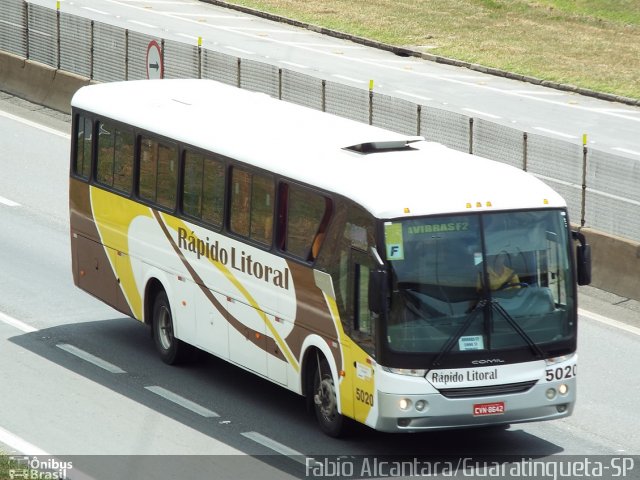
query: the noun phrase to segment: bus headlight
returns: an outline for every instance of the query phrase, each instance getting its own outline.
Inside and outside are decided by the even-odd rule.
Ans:
[[[555,398],[556,394],[556,390],[553,388],[548,388],[545,393],[547,398],[550,400],[552,400]]]
[[[420,412],[424,411],[427,407],[427,405],[428,405],[426,401],[421,399],[415,402],[415,409],[419,412]]]
[[[406,411],[410,409],[412,404],[411,400],[405,398],[401,398],[399,402],[399,408],[404,411]]]
[[[560,395],[565,395],[568,393],[569,389],[568,385],[564,384],[560,384],[558,387],[558,391]]]
[[[383,365],[382,369],[387,372],[400,375],[412,376],[419,377],[424,377],[428,371],[425,369],[408,369],[400,368],[384,367]]]

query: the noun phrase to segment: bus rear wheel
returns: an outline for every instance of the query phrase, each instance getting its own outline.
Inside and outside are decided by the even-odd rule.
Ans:
[[[334,381],[328,363],[323,357],[318,363],[314,377],[313,396],[313,402],[315,414],[321,430],[326,434],[333,437],[340,437],[344,432],[344,417],[338,412],[337,392]]]
[[[153,307],[153,335],[156,348],[163,362],[171,365],[179,363],[184,359],[186,353],[187,345],[174,336],[174,325],[170,305],[166,293],[163,290],[156,295]]]

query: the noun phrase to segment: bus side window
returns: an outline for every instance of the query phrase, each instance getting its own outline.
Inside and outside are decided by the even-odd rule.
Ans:
[[[218,227],[222,225],[224,202],[225,168],[224,163],[210,156],[190,151],[184,151],[184,178],[182,202],[182,209],[184,213]]]
[[[374,323],[372,314],[369,308],[368,297],[369,273],[372,267],[372,261],[367,253],[352,248],[351,254],[349,282],[349,286],[350,292],[349,299],[351,318],[351,336],[362,348],[369,353],[374,353]]]
[[[273,228],[274,200],[274,183],[272,177],[248,172],[238,168],[233,168],[231,174],[231,190],[230,227],[231,231],[266,245],[271,245]]]
[[[153,202],[170,209],[175,209],[178,171],[177,166],[177,146],[164,144],[154,139],[142,137],[140,144],[140,156],[139,187],[138,192],[141,198]]]
[[[76,121],[75,150],[75,155],[73,161],[73,166],[72,170],[74,174],[81,177],[86,180],[90,178],[91,167],[93,128],[92,120],[83,115],[78,115]]]
[[[327,228],[322,253],[316,262],[315,267],[330,274],[333,280],[336,301],[344,331],[349,335],[364,349],[370,354],[374,354],[375,323],[368,304],[368,291],[369,271],[374,263],[367,253],[375,243],[375,223],[371,214],[351,202],[337,198],[332,206],[332,220]]]
[[[100,122],[98,125],[98,150],[97,157],[96,178],[97,182],[129,194],[131,190],[133,174],[133,166],[134,138],[132,132],[120,129],[108,124]]]
[[[331,200],[321,194],[289,184],[282,184],[281,195],[287,195],[286,202],[286,221],[283,230],[280,234],[284,236],[284,241],[280,243],[281,249],[305,261],[314,261],[317,257],[325,237],[325,233],[331,213]]]

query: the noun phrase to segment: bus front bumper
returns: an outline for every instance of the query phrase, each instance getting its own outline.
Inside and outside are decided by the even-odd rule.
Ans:
[[[558,385],[554,383],[539,383],[526,392],[517,394],[466,398],[448,398],[440,394],[412,395],[389,394],[380,392],[378,396],[378,420],[375,426],[377,430],[389,432],[404,432],[476,427],[557,419],[570,416],[574,408],[576,381],[564,382],[570,389],[563,395],[558,392]],[[551,395],[552,388],[556,393]]]

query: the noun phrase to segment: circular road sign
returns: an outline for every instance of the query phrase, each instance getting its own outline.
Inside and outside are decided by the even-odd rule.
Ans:
[[[157,41],[153,40],[148,44],[146,58],[146,70],[148,79],[162,79],[164,72],[162,59],[161,48]]]

